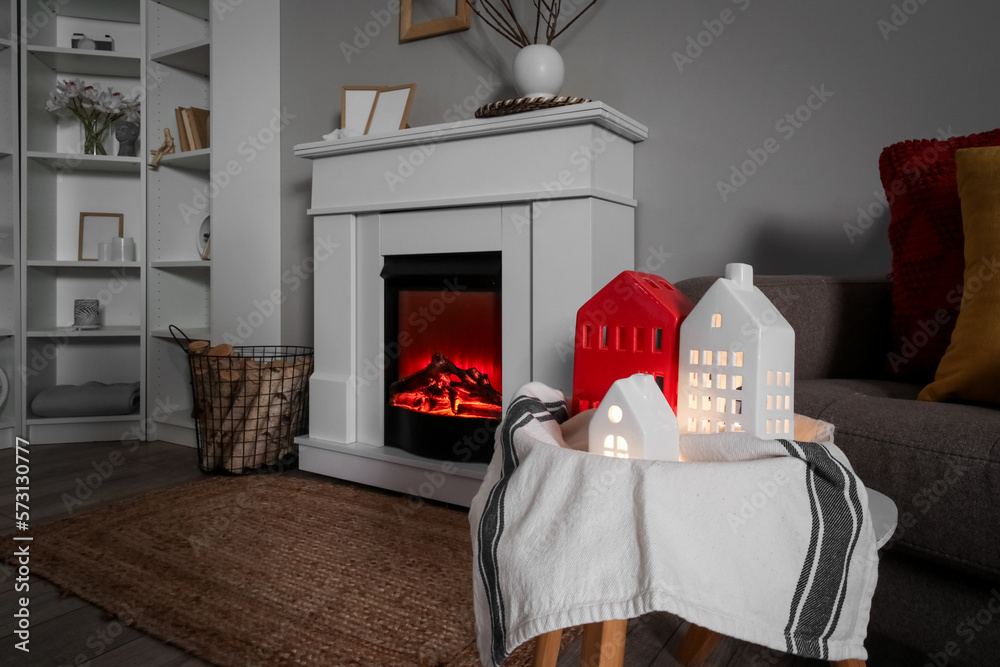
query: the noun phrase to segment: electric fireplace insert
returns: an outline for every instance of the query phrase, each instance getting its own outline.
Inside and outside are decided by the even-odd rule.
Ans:
[[[417,455],[440,460],[486,462],[492,457],[494,433],[502,414],[501,325],[501,252],[386,255],[382,274],[385,288],[385,335],[387,358],[385,373],[385,442]]]

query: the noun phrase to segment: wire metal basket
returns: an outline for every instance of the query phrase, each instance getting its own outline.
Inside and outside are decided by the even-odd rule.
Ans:
[[[222,345],[211,347],[204,341],[188,341],[186,345],[177,341],[187,353],[190,367],[199,460],[201,469],[207,472],[222,472],[241,475],[280,465],[287,468],[296,461],[295,437],[306,432],[308,425],[308,380],[313,370],[314,352],[312,347],[278,345],[264,346],[238,346]]]

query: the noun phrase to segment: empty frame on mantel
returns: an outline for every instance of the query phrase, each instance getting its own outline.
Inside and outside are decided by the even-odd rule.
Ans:
[[[436,5],[447,4],[447,0],[400,0],[400,42],[407,42],[450,33],[469,29],[471,14],[469,5],[466,0],[454,0],[454,13],[438,16],[442,10],[435,8]],[[414,20],[414,6],[425,11],[417,11],[418,15],[425,14],[430,16],[425,20]]]
[[[396,131],[406,127],[414,94],[416,90],[416,83],[399,86],[343,86],[341,98],[342,113],[341,127],[348,130],[354,135],[372,134]]]

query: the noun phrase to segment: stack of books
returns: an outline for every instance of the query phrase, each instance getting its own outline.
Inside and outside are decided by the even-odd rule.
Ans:
[[[210,148],[209,121],[210,111],[206,109],[178,107],[175,111],[181,152]]]

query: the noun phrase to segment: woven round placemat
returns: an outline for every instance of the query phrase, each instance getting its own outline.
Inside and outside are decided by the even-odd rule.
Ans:
[[[472,552],[467,513],[431,504],[418,505],[397,494],[373,492],[339,484],[277,476],[214,478],[142,495],[33,529],[32,571],[118,616],[122,621],[217,665],[347,665],[472,667],[480,664],[476,649],[472,597]],[[506,665],[530,665],[533,641],[518,648]],[[79,647],[68,647],[68,663]]]
[[[476,118],[494,117],[514,114],[543,109],[572,105],[590,102],[589,98],[558,96],[549,98],[542,97],[509,99],[490,103],[479,108],[475,113]]]

